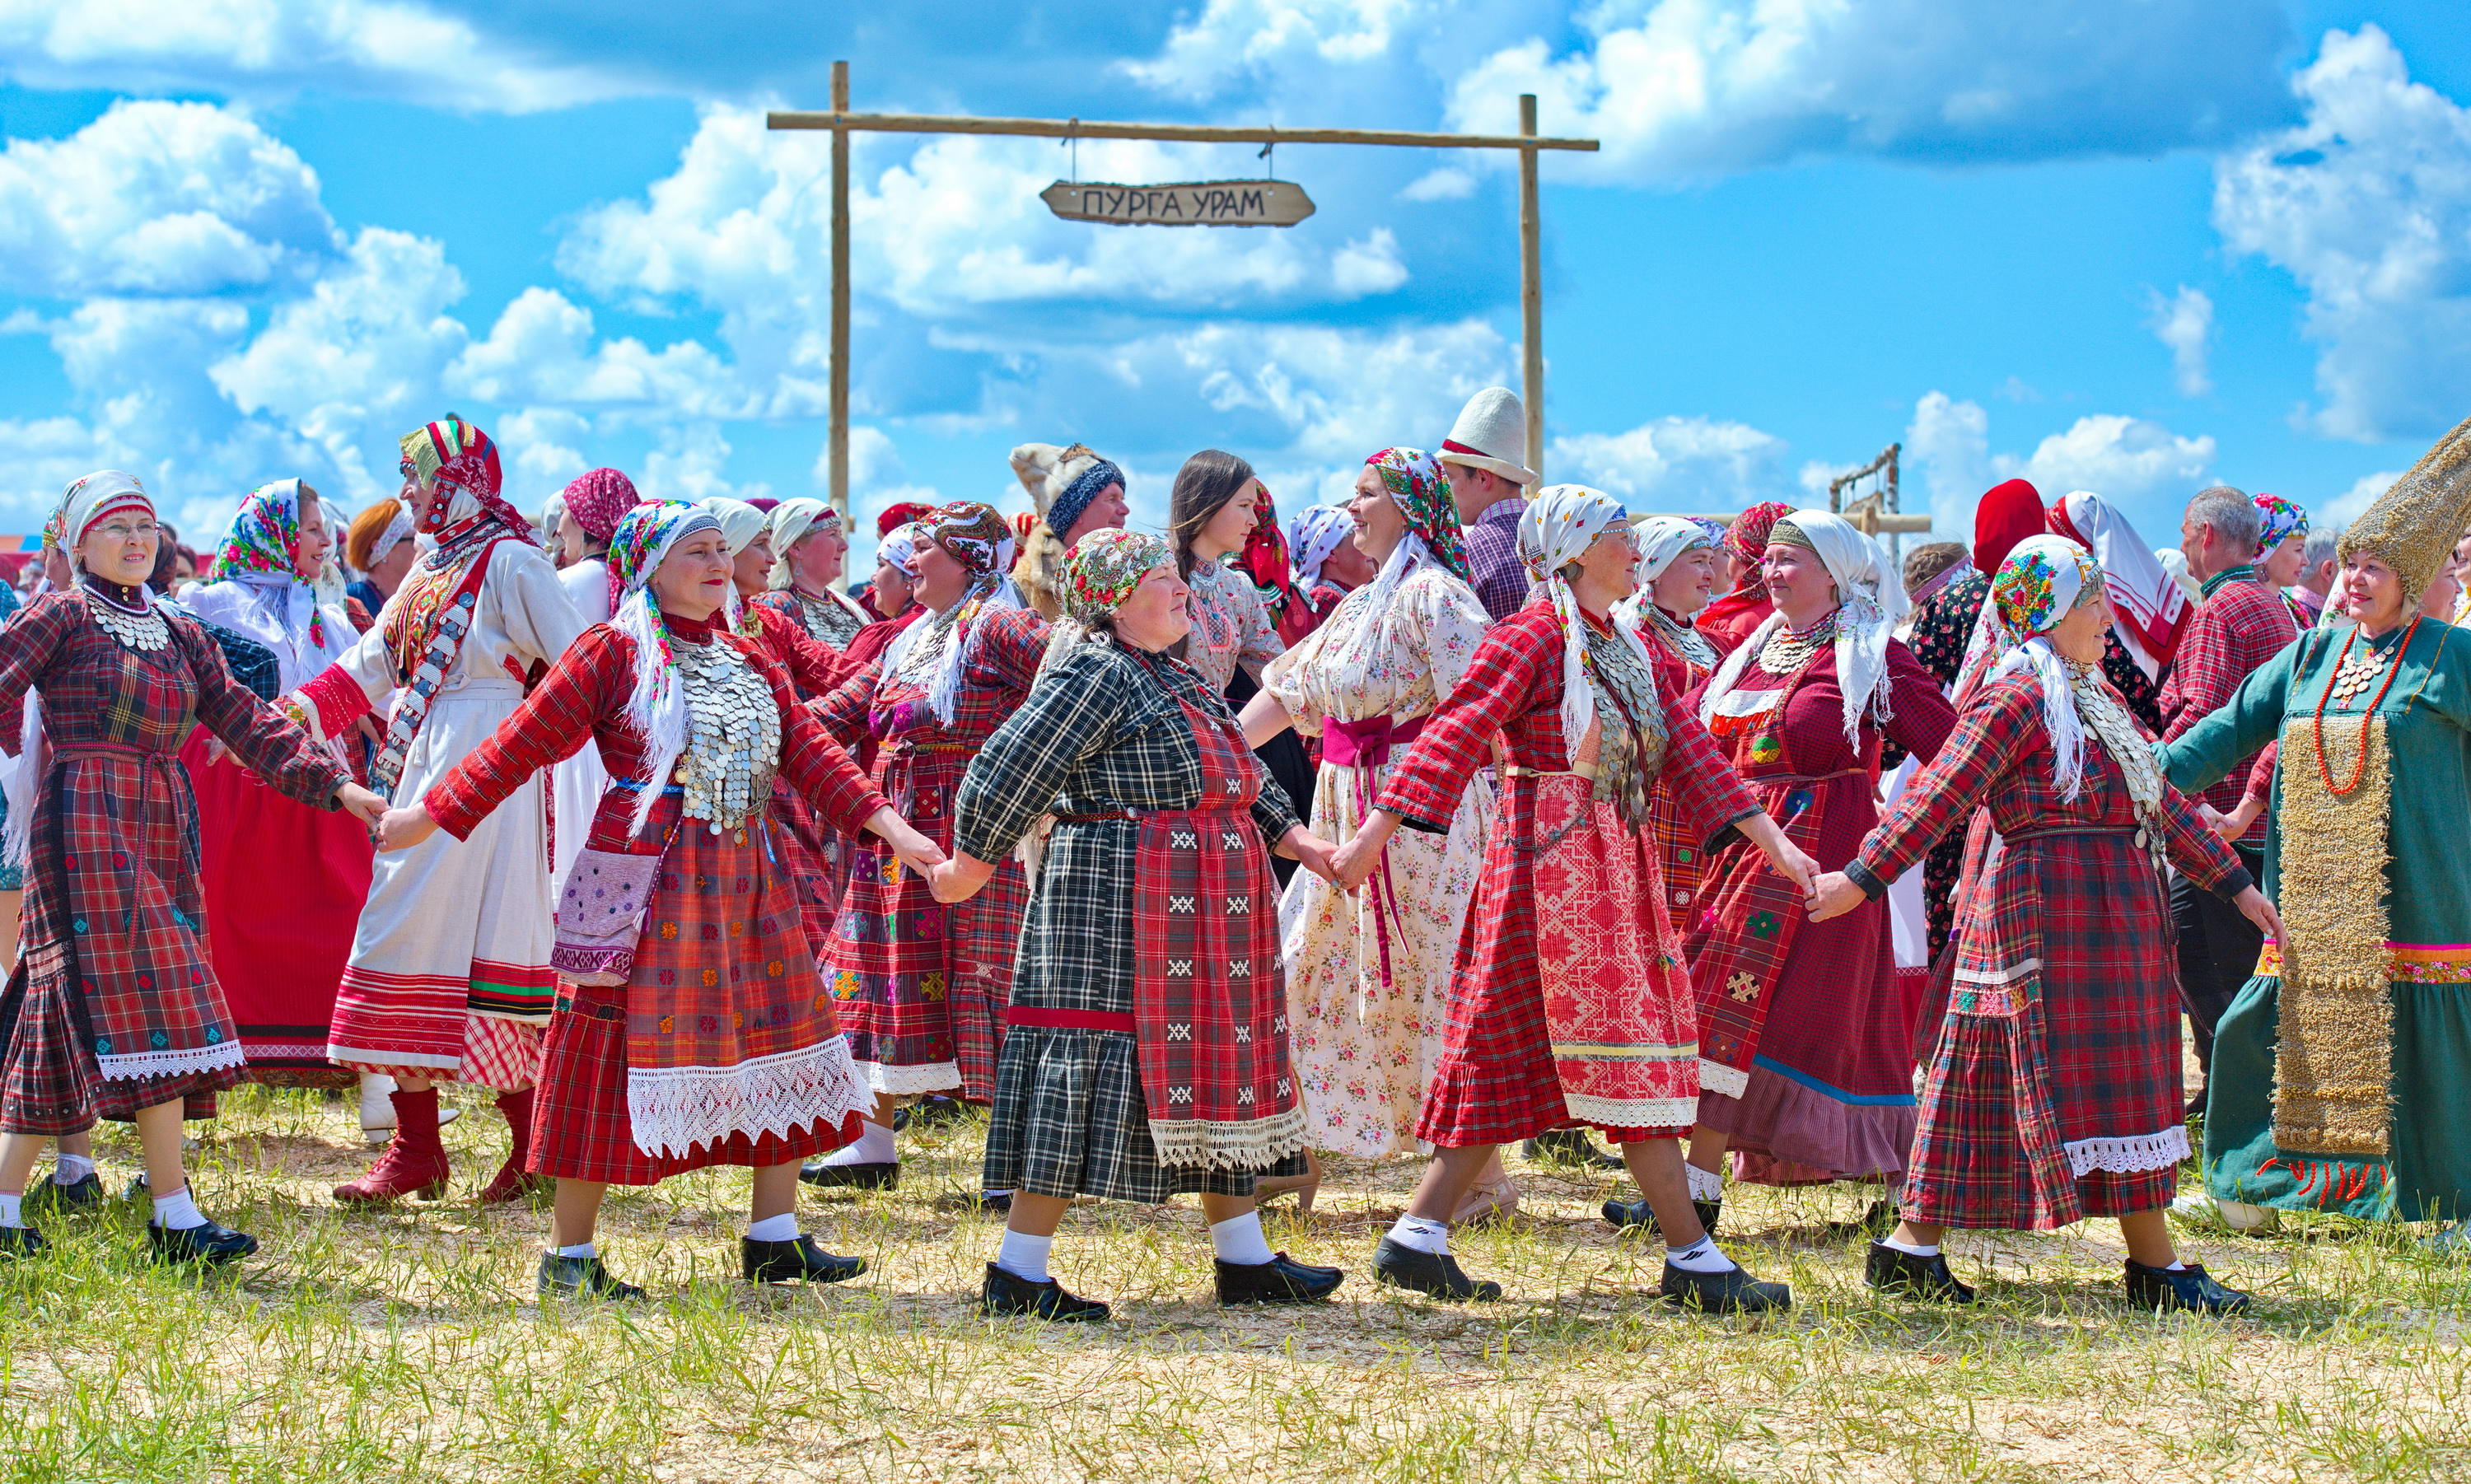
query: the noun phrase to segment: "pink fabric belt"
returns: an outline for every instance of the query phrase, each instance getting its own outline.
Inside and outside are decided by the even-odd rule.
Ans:
[[[1387,716],[1357,722],[1326,721],[1323,730],[1323,760],[1340,767],[1377,767],[1388,762],[1394,747],[1404,747],[1422,734],[1426,718],[1400,722]]]

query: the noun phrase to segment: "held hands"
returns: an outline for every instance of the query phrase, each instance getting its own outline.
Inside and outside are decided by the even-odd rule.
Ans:
[[[387,809],[370,794],[372,802],[378,802],[383,814],[378,820],[378,848],[381,853],[404,850],[421,844],[439,828],[422,802],[409,808]]]
[[[865,828],[886,841],[904,863],[923,876],[930,876],[935,868],[947,862],[946,853],[887,805],[870,817]]]
[[[1803,891],[1806,904],[1816,898],[1818,880],[1822,873],[1819,863],[1788,839],[1779,836],[1774,848],[1768,851],[1772,865],[1794,881]]]
[[[1866,900],[1866,894],[1846,873],[1828,872],[1817,876],[1807,901],[1809,920],[1814,923],[1826,921],[1850,911]]]
[[[939,863],[927,873],[930,891],[937,902],[950,905],[967,900],[986,885],[997,868],[997,863],[980,861],[964,854],[957,854],[954,858]]]
[[[1278,842],[1278,851],[1297,860],[1307,870],[1335,885],[1340,882],[1333,863],[1338,848],[1299,826],[1294,826]]]
[[[337,801],[340,807],[361,820],[365,825],[376,826],[387,810],[385,799],[360,785],[345,781],[338,785]]]
[[[2234,904],[2246,919],[2258,928],[2271,940],[2278,943],[2285,941],[2283,925],[2275,908],[2253,884],[2234,899]]]
[[[1360,888],[1379,862],[1387,841],[1400,826],[1400,817],[1384,810],[1375,809],[1343,845],[1336,846],[1330,860],[1330,871],[1324,874],[1331,883],[1350,895]]]

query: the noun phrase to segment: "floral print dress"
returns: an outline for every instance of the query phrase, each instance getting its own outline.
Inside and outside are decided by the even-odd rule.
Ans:
[[[1286,967],[1292,1061],[1314,1148],[1376,1159],[1414,1144],[1413,1130],[1442,1051],[1453,961],[1465,915],[1481,871],[1494,808],[1492,784],[1471,776],[1446,835],[1405,829],[1393,836],[1370,882],[1352,899],[1310,872],[1296,873],[1282,898],[1283,956]],[[1370,587],[1350,594],[1318,628],[1266,668],[1262,685],[1291,713],[1298,732],[1324,739],[1307,828],[1334,843],[1350,838],[1408,746],[1394,728],[1429,716],[1464,674],[1492,620],[1471,587],[1436,564],[1409,574],[1379,612]],[[1395,731],[1384,761],[1380,742],[1357,730],[1354,746],[1332,746],[1336,723],[1376,723],[1387,718]],[[1333,752],[1353,754],[1353,764],[1333,761]]]

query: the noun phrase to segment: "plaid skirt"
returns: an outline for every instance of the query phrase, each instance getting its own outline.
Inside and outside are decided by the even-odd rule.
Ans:
[[[1953,992],[1930,1057],[1903,1207],[1914,1219],[1964,1228],[2051,1229],[2092,1215],[2116,1215],[2167,1206],[2176,1190],[2177,1163],[2187,1156],[2174,931],[2166,896],[2151,863],[2125,834],[2012,839],[2004,850],[1981,901],[1960,926],[1960,951],[1997,934],[2001,954],[2040,965],[1997,984],[1959,978],[1961,952],[1942,967]]]
[[[881,837],[867,833],[848,843],[849,878],[825,956],[831,991],[856,1064],[879,1094],[955,1091],[968,1101],[990,1102],[1028,888],[1018,860],[1003,860],[985,887],[967,902],[948,906],[935,902],[925,879],[906,869]],[[948,853],[953,847],[953,801],[972,752],[917,750],[889,757],[882,766],[882,786],[887,799],[911,824]]]
[[[648,1155],[636,1144],[628,1111],[626,986],[563,986],[545,1039],[541,1079],[534,1099],[531,1153],[526,1168],[539,1175],[645,1187],[675,1174],[717,1166],[765,1167],[811,1159],[853,1142],[859,1132],[860,1115],[852,1112],[841,1126],[799,1128],[785,1139],[768,1135],[751,1140],[741,1134],[671,1157]]]
[[[30,835],[21,959],[0,1000],[0,1131],[53,1136],[82,1131],[100,1119],[126,1120],[142,1109],[179,1100],[190,1118],[213,1117],[215,1092],[241,1080],[245,1052],[202,943],[204,906],[198,877],[194,803],[185,771],[170,755],[65,747],[54,760]],[[128,1057],[157,1057],[168,1065],[140,1076],[105,1076],[102,1056],[124,1066]]]
[[[835,915],[846,886],[845,840],[835,832],[819,825],[803,796],[783,776],[775,775],[767,812],[770,842],[798,897],[803,929],[821,970]]]
[[[1538,940],[1537,818],[1540,790],[1557,780],[1521,770],[1504,780],[1501,817],[1488,843],[1485,863],[1462,929],[1452,979],[1444,1047],[1414,1136],[1440,1147],[1461,1147],[1515,1142],[1582,1120],[1572,1118],[1553,1053]],[[1618,1143],[1682,1137],[1687,1127],[1622,1127],[1592,1123]],[[1675,1012],[1683,1024],[1690,1020],[1689,985],[1677,982]],[[1663,914],[1661,903],[1643,900],[1628,906],[1642,913]]]

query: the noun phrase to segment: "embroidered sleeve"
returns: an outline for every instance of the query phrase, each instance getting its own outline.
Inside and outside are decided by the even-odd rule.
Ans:
[[[579,635],[508,718],[423,795],[429,813],[449,834],[461,840],[538,770],[578,751],[601,717],[623,707],[633,679],[631,643],[607,625],[597,625]]]
[[[1111,742],[1129,702],[1136,661],[1093,643],[1061,661],[1058,668],[987,740],[971,763],[956,793],[954,837],[958,850],[981,861],[1000,860],[1054,804],[1073,771]]]
[[[312,735],[321,741],[341,737],[360,717],[373,713],[390,698],[395,688],[394,663],[381,624],[367,631],[333,664],[294,690],[287,698],[295,719],[306,723]]]
[[[1319,701],[1316,669],[1321,666],[1331,646],[1343,642],[1326,616],[1324,622],[1262,669],[1259,688],[1273,696],[1286,711],[1297,734],[1308,737],[1320,735],[1326,715]]]
[[[1258,683],[1266,664],[1285,651],[1259,589],[1243,575],[1222,568],[1221,583],[1238,623],[1237,665]]]
[[[846,835],[856,836],[887,802],[848,754],[796,700],[787,674],[767,657],[751,657],[771,687],[782,715],[780,771],[812,807],[823,823]]]
[[[564,655],[588,625],[547,555],[523,541],[500,542],[483,580],[484,594],[498,602],[498,622],[515,650],[534,661],[553,663]]]
[[[2001,682],[1985,688],[1956,723],[1944,745],[1918,770],[1884,818],[1864,842],[1855,862],[1862,870],[1848,870],[1873,898],[1886,892],[1886,884],[1904,875],[1949,831],[1962,827],[2025,753],[2043,737],[2038,686]]]
[[[77,606],[83,601],[76,594],[51,594],[14,614],[0,630],[0,707],[12,721],[0,736],[0,748],[14,757],[20,747],[21,726],[14,721],[22,716],[23,699],[51,664],[73,624],[86,621]]]
[[[301,728],[233,678],[219,648],[192,618],[174,618],[197,688],[196,710],[199,720],[229,748],[232,754],[281,792],[304,804],[326,809],[336,808],[338,788],[348,776],[343,766]]]
[[[1446,832],[1471,777],[1492,762],[1491,743],[1510,719],[1535,707],[1541,694],[1558,694],[1560,651],[1557,619],[1544,612],[1535,619],[1514,618],[1494,626],[1476,649],[1459,682],[1436,709],[1403,761],[1397,765],[1375,805],[1398,814],[1406,824],[1436,833]]]

